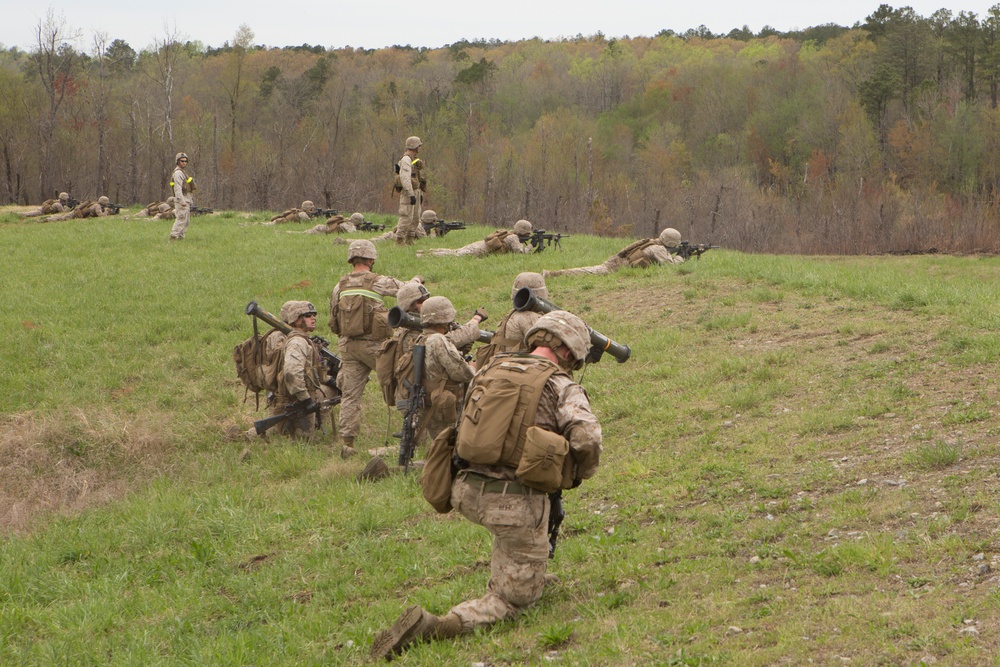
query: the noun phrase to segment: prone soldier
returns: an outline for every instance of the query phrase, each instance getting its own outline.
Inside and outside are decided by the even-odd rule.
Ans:
[[[435,256],[472,256],[481,257],[491,254],[514,253],[527,254],[533,251],[527,243],[531,236],[533,227],[529,221],[523,219],[516,222],[511,230],[501,229],[493,232],[482,240],[467,245],[457,249],[439,248],[416,252],[417,257],[422,257],[428,254]]]
[[[657,238],[642,239],[627,246],[600,265],[558,270],[543,270],[543,277],[574,275],[606,275],[627,267],[644,268],[654,265],[669,264],[678,264],[684,261],[682,257],[671,253],[671,249],[679,247],[682,238],[678,231],[672,228],[665,228]]]
[[[50,199],[46,200],[35,209],[25,212],[20,213],[21,217],[36,217],[46,215],[53,215],[70,211],[73,207],[70,200],[69,194],[65,192],[60,192],[57,199]]]
[[[264,225],[273,225],[294,222],[304,222],[309,220],[312,213],[318,209],[311,200],[304,200],[300,208],[291,208],[272,218]]]
[[[81,202],[73,209],[67,212],[57,215],[52,215],[47,217],[42,220],[43,222],[60,221],[75,219],[102,217],[114,214],[114,210],[110,206],[110,199],[106,196],[100,196],[97,201],[88,200]]]

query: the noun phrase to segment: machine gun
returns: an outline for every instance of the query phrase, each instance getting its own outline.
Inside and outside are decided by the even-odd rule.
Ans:
[[[608,352],[620,363],[624,363],[630,356],[631,351],[629,346],[614,341],[588,326],[588,330],[592,347],[587,357],[587,363],[593,363],[598,361],[604,352]],[[530,288],[526,287],[516,291],[513,300],[514,309],[518,311],[530,311],[546,313],[561,309],[554,304],[538,296]]]
[[[328,218],[340,214],[340,211],[335,209],[329,209],[315,208],[310,211],[306,211],[310,218],[315,218],[319,217]]]
[[[71,210],[76,208],[80,204],[80,200],[71,197],[67,200],[65,205]]]
[[[388,323],[390,327],[397,328],[401,326],[410,329],[418,330],[423,328],[421,319],[417,316],[407,312],[397,305],[390,309],[388,315]],[[490,343],[495,332],[484,330],[480,330],[476,342],[485,343]],[[455,328],[459,327],[456,323]]]
[[[384,231],[387,225],[381,224],[377,224],[370,222],[364,219],[357,227],[358,231]]]
[[[333,389],[337,390],[335,381],[341,365],[341,359],[329,349],[330,342],[316,334],[309,338],[319,345],[321,358],[327,369],[328,380],[325,384]],[[290,326],[259,306],[256,301],[250,301],[245,310],[246,314],[260,319],[272,327],[277,329],[286,335],[293,330]]]
[[[427,404],[427,390],[423,383],[424,365],[426,349],[424,345],[415,345],[412,350],[413,368],[413,381],[404,380],[404,385],[408,390],[408,398],[397,402],[396,406],[398,410],[404,411],[403,425],[400,433],[400,445],[398,463],[404,469],[404,473],[408,472],[408,466],[414,455],[419,431],[423,431],[423,425],[419,424],[421,413]]]
[[[110,211],[111,213],[116,215],[119,214],[123,206],[118,204],[112,203],[108,203],[110,204],[104,205],[104,209]]]
[[[719,249],[720,246],[709,244],[708,245],[702,244],[693,245],[687,240],[681,241],[678,246],[668,249],[675,254],[681,257],[686,261],[693,255],[699,260],[701,255],[710,249]]]
[[[438,237],[442,237],[451,231],[462,230],[466,229],[466,224],[461,221],[453,221],[449,222],[439,219],[432,222],[420,222],[424,230],[429,236],[435,229]]]
[[[557,249],[561,250],[560,239],[569,236],[568,234],[554,233],[549,233],[544,230],[534,230],[528,240],[528,243],[536,249],[532,252],[542,252],[546,247],[553,246]]]
[[[201,207],[192,205],[190,208],[191,215],[195,215],[210,214],[214,213],[214,209],[205,207]]]
[[[336,398],[317,402],[311,399],[304,399],[291,404],[284,413],[254,421],[253,425],[257,435],[263,435],[269,429],[283,422],[288,421],[296,422],[320,411],[322,408],[338,404],[341,397]]]

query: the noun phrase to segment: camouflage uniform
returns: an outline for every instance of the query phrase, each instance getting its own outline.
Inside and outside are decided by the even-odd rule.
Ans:
[[[470,322],[445,333],[428,332],[423,341],[425,348],[424,381],[431,404],[420,423],[431,440],[447,427],[455,424],[457,417],[456,407],[460,405],[464,397],[464,385],[472,379],[475,371],[464,358],[458,347],[473,343],[479,335],[478,324],[474,318]],[[456,312],[450,301],[443,297],[431,297],[425,302],[421,312],[421,319],[425,326],[435,325],[449,328],[453,326]]]
[[[323,234],[342,233],[352,233],[358,231],[355,222],[359,222],[365,219],[358,213],[354,213],[349,220],[340,215],[333,216],[327,220],[325,224],[321,224],[303,232],[288,232],[291,233]]]
[[[671,254],[668,248],[677,246],[681,240],[680,234],[672,228],[665,228],[657,239],[645,239],[645,246],[637,250],[638,257],[630,260],[628,251],[632,244],[610,258],[600,265],[559,270],[543,270],[543,277],[589,275],[606,275],[630,266],[641,268],[652,265],[677,264],[684,262],[683,258]]]
[[[451,504],[469,520],[486,528],[493,536],[490,577],[485,596],[455,605],[445,616],[437,617],[417,607],[410,607],[390,629],[377,635],[372,648],[372,656],[389,658],[417,639],[453,637],[516,616],[539,599],[545,585],[545,575],[549,554],[548,533],[549,498],[547,494],[520,484],[513,467],[502,465],[471,465],[459,473],[452,486]],[[597,472],[601,451],[601,426],[591,410],[586,393],[561,366],[546,380],[538,404],[533,425],[561,435],[568,440],[577,480],[589,479]],[[533,334],[556,318],[564,320],[575,318],[575,343],[571,346],[574,358],[581,362],[586,355],[589,343],[586,327],[578,318],[562,311],[555,311],[541,318]],[[521,357],[522,363],[555,365],[547,356]],[[495,364],[504,364],[519,355],[500,355],[482,373]],[[482,375],[476,375],[470,391]]]
[[[43,219],[42,222],[63,221],[73,219],[78,219],[98,217],[103,217],[111,215],[110,211],[104,207],[111,202],[107,196],[101,196],[97,201],[87,200],[77,205],[74,209],[62,214],[49,216]]]
[[[397,244],[412,244],[417,235],[417,230],[420,226],[419,221],[422,207],[423,193],[421,187],[419,166],[416,170],[413,163],[417,161],[416,154],[423,142],[417,137],[409,137],[405,142],[406,151],[397,164],[397,177],[396,187],[399,193],[398,225],[395,231]]]
[[[300,208],[291,208],[274,217],[264,225],[273,225],[294,222],[304,222],[310,220],[310,214],[317,209],[311,200],[304,200]]]
[[[186,172],[188,162],[184,162],[184,168],[180,163],[182,159],[188,160],[186,153],[178,153],[175,159],[176,167],[171,177],[172,193],[175,199],[174,209],[175,221],[170,233],[170,240],[184,239],[189,223],[191,208],[194,204],[192,193],[196,189],[193,178],[189,176]]]
[[[68,193],[59,193],[59,198],[46,200],[37,208],[29,211],[20,213],[20,217],[36,217],[46,215],[53,215],[70,211],[71,210],[68,203],[69,197]]]
[[[429,254],[435,256],[472,256],[481,257],[495,253],[513,253],[528,254],[532,252],[532,247],[526,243],[522,243],[521,239],[530,236],[532,229],[531,223],[526,220],[519,220],[512,231],[499,230],[482,240],[467,245],[457,249],[439,248],[416,252],[417,257],[423,257]]]
[[[399,239],[399,238],[395,229],[394,230],[388,231],[378,236],[369,239],[370,241],[375,242],[386,241],[390,240],[394,241]],[[427,232],[423,229],[422,225],[417,225],[416,238],[423,238],[427,237]]]

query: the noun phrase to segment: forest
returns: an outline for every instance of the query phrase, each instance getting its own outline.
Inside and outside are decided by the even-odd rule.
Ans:
[[[269,47],[255,44],[252,27],[244,23],[221,48],[206,47],[167,30],[138,51],[123,36],[89,35],[50,14],[33,27],[34,48],[0,50],[0,203],[29,205],[65,190],[80,198],[104,195],[126,206],[165,198],[174,153],[187,151],[198,187],[195,203],[220,209],[282,210],[310,198],[323,208],[395,213],[391,173],[408,135],[420,135],[429,180],[428,203],[442,218],[503,226],[525,217],[541,229],[615,236],[647,236],[670,225],[692,240],[746,251],[803,254],[992,253],[1000,250],[1000,3],[983,15],[943,9],[925,18],[909,7],[882,5],[852,27],[824,25],[787,33],[738,29],[717,36],[703,27],[680,33],[665,29],[651,37],[590,35],[561,40],[465,41],[438,48],[402,46],[373,50],[316,46]]]

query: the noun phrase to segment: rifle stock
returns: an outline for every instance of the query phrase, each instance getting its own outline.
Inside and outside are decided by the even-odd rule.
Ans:
[[[514,295],[513,302],[515,310],[521,311],[525,310],[544,313],[562,309],[534,293],[529,287],[523,287]],[[588,326],[588,330],[591,344],[602,351],[610,354],[620,363],[627,361],[630,356],[631,351],[629,346],[615,341]]]

